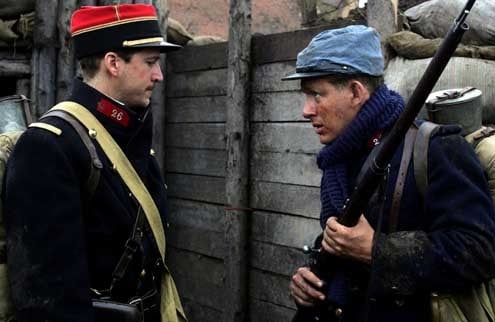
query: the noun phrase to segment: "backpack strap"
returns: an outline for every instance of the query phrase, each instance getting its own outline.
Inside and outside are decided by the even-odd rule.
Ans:
[[[23,106],[24,114],[26,118],[26,122],[28,125],[34,122],[29,102],[30,101],[26,96],[21,94],[20,97]]]
[[[99,181],[100,175],[100,170],[103,166],[101,161],[96,151],[95,145],[90,138],[88,132],[84,128],[74,117],[67,113],[63,111],[50,111],[45,113],[41,119],[52,116],[55,117],[60,118],[69,123],[74,129],[79,136],[82,141],[87,149],[90,155],[91,159],[91,163],[90,172],[85,187],[86,195],[89,200],[92,197],[95,191]],[[50,125],[45,123],[40,123],[43,124]]]
[[[428,185],[428,175],[427,171],[428,165],[428,152],[430,139],[433,134],[437,131],[440,125],[428,121],[424,121],[419,127],[414,144],[413,155],[413,159],[414,173],[417,187],[420,194],[424,197],[427,185]]]

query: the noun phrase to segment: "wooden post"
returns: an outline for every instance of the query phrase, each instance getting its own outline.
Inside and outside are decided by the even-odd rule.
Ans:
[[[98,4],[101,6],[106,5],[110,5],[127,4],[131,4],[135,1],[131,0],[98,0]]]
[[[317,18],[317,1],[315,0],[298,0],[302,18],[302,26],[308,26],[312,24]]]
[[[119,1],[117,0],[98,0],[98,4],[99,6],[110,5],[115,5],[119,4]]]
[[[165,171],[165,124],[166,102],[166,84],[165,80],[157,84],[154,90],[152,98],[153,123],[153,146],[155,150],[155,155],[163,174]],[[147,2],[154,5],[157,13],[159,25],[164,38],[166,39],[167,22],[168,14],[168,4],[167,0],[154,0]],[[164,78],[166,77],[165,73],[166,67],[166,60],[165,55],[162,55],[161,60],[161,65]]]
[[[21,59],[16,59],[4,58],[0,60],[0,77],[13,77],[26,76],[30,76],[31,72],[29,60],[24,57]]]
[[[33,50],[31,66],[32,70],[31,87],[31,97],[36,114],[35,117],[37,117],[53,106],[56,99],[56,77],[57,55],[58,43],[57,26],[58,0],[37,0],[35,6],[35,27],[33,38]]]
[[[97,4],[97,0],[80,0],[80,6],[96,6]]]
[[[223,322],[239,322],[246,321],[248,293],[247,283],[248,273],[248,236],[249,196],[248,192],[249,176],[249,124],[251,51],[251,0],[231,0],[229,13],[230,19],[228,53],[226,135],[227,141],[226,189],[225,232],[226,251],[225,266],[225,292]]]
[[[27,97],[29,97],[30,93],[30,80],[26,78],[18,78],[16,82],[16,94],[23,95]]]
[[[368,0],[367,7],[367,17],[368,25],[376,29],[380,34],[382,42],[382,47],[385,60],[386,64],[390,58],[391,50],[385,46],[385,42],[388,36],[398,31],[398,19],[397,15],[398,9],[398,0]]]
[[[75,61],[73,47],[73,42],[71,41],[70,26],[71,15],[77,9],[77,0],[60,0],[58,18],[58,24],[60,48],[58,55],[57,80],[57,102],[67,98],[69,93],[74,76],[75,70]]]

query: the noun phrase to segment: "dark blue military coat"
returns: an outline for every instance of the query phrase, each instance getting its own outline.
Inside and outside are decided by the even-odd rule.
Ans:
[[[19,321],[37,321],[90,322],[94,319],[90,304],[91,289],[103,290],[109,287],[113,271],[124,249],[125,242],[130,236],[136,217],[137,203],[97,146],[98,153],[103,163],[99,182],[93,195],[89,196],[85,188],[91,164],[89,153],[76,133],[65,121],[51,117],[43,120],[62,130],[60,135],[38,128],[29,128],[19,140],[9,161],[6,177],[5,209],[8,267],[13,300]],[[150,154],[152,134],[152,117],[149,109],[132,109],[119,104],[76,79],[73,93],[70,99],[87,107],[108,130],[123,150],[148,188],[164,220],[166,201],[166,189],[156,161]],[[153,285],[151,273],[159,256],[148,226],[145,237],[126,275],[116,288],[116,295],[122,301],[148,290]]]
[[[399,213],[397,231],[389,231],[388,222],[391,202],[403,148],[398,149],[390,165],[390,173],[386,186],[384,209],[380,227],[380,198],[374,198],[365,215],[376,231],[371,266],[351,262],[346,265],[352,299],[342,317],[342,321],[406,322],[430,321],[430,293],[463,289],[493,276],[495,272],[495,217],[494,208],[481,167],[471,147],[457,132],[453,126],[443,128],[431,139],[428,157],[428,187],[423,198],[417,189],[412,162],[409,166]],[[358,173],[362,163],[357,161],[354,165],[354,176]]]

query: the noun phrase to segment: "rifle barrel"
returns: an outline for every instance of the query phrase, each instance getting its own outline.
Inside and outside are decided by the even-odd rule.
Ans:
[[[377,155],[369,167],[365,171],[361,181],[355,187],[351,195],[344,208],[344,212],[338,221],[342,224],[349,227],[355,226],[374,192],[382,179],[386,168],[409,128],[413,123],[415,119],[435,85],[456,49],[464,34],[469,28],[465,21],[471,9],[474,4],[475,0],[469,0],[443,40],[440,47],[433,57],[406,105],[404,110],[392,128],[389,134],[378,147]]]

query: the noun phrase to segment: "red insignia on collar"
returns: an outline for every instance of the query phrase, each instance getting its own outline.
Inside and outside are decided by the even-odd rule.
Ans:
[[[374,147],[380,143],[383,133],[382,131],[375,133],[373,136],[368,139],[367,145],[370,150]]]
[[[130,118],[127,112],[122,108],[117,105],[113,102],[107,99],[103,98],[97,103],[97,110],[112,120],[125,127],[129,125]]]

